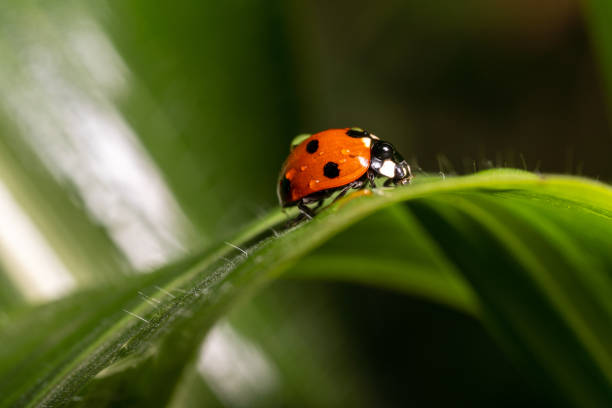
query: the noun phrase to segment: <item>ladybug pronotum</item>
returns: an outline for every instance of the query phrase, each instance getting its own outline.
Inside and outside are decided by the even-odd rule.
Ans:
[[[277,188],[278,197],[282,207],[297,206],[304,216],[311,218],[315,216],[315,210],[321,206],[324,200],[339,190],[337,199],[343,196],[351,189],[361,189],[369,185],[374,189],[376,177],[386,177],[385,186],[409,183],[412,177],[410,167],[407,163],[391,144],[360,128],[327,129],[314,135],[300,135],[292,142],[290,154],[282,167]],[[313,209],[307,205],[317,203]]]

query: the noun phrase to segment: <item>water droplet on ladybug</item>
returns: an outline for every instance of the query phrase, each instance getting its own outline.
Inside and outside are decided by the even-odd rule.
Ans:
[[[291,168],[286,172],[285,176],[288,180],[292,180],[297,172],[295,169],[296,168]]]
[[[300,172],[301,170],[302,172],[306,170],[307,170],[308,167],[306,165],[302,165],[300,168]]]
[[[316,185],[321,181],[319,180],[312,179],[309,183],[309,184],[310,189],[314,189],[318,186]]]
[[[344,155],[349,155],[350,153],[350,149],[344,148],[342,150],[341,148],[341,153]]]
[[[345,158],[343,158],[339,160],[340,165],[341,164],[346,163],[347,159]]]

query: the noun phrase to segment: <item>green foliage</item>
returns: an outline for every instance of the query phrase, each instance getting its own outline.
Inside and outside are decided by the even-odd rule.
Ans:
[[[456,178],[417,177],[414,184],[403,188],[354,193],[326,209],[313,220],[283,231],[276,224],[284,222],[285,216],[277,211],[253,224],[229,243],[242,247],[246,254],[223,242],[191,260],[143,277],[126,279],[123,285],[84,293],[6,318],[0,327],[0,391],[3,406],[46,404],[102,405],[119,400],[144,407],[170,400],[190,377],[189,370],[202,339],[213,323],[279,277],[343,280],[378,285],[428,298],[460,309],[479,318],[537,386],[577,406],[608,406],[612,401],[612,350],[610,346],[612,307],[611,292],[612,188],[584,179],[497,170]]]
[[[148,1],[44,2],[29,0],[0,5],[0,188],[5,188],[69,273],[76,289],[69,297],[35,305],[9,253],[0,253],[0,406],[292,406],[392,406],[412,400],[394,388],[419,388],[420,369],[400,362],[405,355],[427,354],[428,368],[444,381],[432,381],[423,392],[432,405],[449,405],[457,388],[476,388],[481,404],[603,406],[612,406],[612,252],[612,189],[588,179],[499,170],[445,178],[419,174],[411,186],[354,193],[325,209],[314,220],[288,228],[286,215],[275,209],[274,183],[293,134],[340,126],[364,125],[431,170],[435,152],[452,150],[451,162],[508,147],[553,169],[564,169],[562,148],[582,136],[575,160],[582,154],[586,174],[609,174],[609,144],[597,145],[599,103],[591,97],[591,71],[575,68],[591,64],[583,37],[562,33],[573,31],[571,6],[550,17],[535,4],[527,19],[511,7],[478,0],[465,3],[358,2],[192,1],[152,5]],[[113,144],[88,150],[89,143],[118,135],[137,148],[137,160],[151,163],[152,173],[142,173],[169,191],[178,221],[184,217],[184,248],[197,248],[189,257],[147,274],[138,274],[115,234],[125,231],[122,197],[97,169],[126,171],[121,157],[106,163],[97,156]],[[268,357],[271,387],[244,380],[240,391],[221,388],[201,370],[203,344],[217,336]],[[585,9],[603,75],[612,90],[612,5],[606,0],[591,0]],[[83,190],[99,183],[93,202],[116,205],[102,220]],[[446,335],[428,338],[429,321],[446,312]],[[388,298],[414,302],[377,310],[372,299]],[[483,373],[471,383],[459,377],[477,365]],[[442,345],[456,341],[457,351],[444,353]],[[374,363],[385,355],[394,367]],[[518,390],[528,396],[507,402]],[[514,162],[500,153],[497,164]],[[368,327],[365,315],[381,324]],[[403,334],[418,341],[402,344]],[[465,168],[478,167],[470,158]],[[395,318],[396,326],[381,328]]]

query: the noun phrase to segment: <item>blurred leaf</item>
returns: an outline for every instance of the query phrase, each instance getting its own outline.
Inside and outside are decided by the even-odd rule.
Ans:
[[[0,320],[6,317],[7,311],[19,305],[22,305],[25,301],[21,293],[12,283],[7,277],[6,274],[1,265],[0,266]]]
[[[4,62],[0,68],[0,188],[4,184],[58,261],[71,282],[70,289],[109,283],[135,271],[147,271],[183,256],[188,248],[201,248],[233,233],[238,227],[276,203],[273,190],[260,187],[274,184],[281,158],[287,151],[297,117],[289,46],[284,35],[283,3],[279,1],[240,2],[209,2],[191,1],[153,7],[147,1],[107,1],[88,3],[71,0],[50,3],[28,0],[0,7],[0,53]],[[6,262],[6,275],[20,290],[22,281],[12,276],[24,270],[38,270]]]
[[[76,296],[16,317],[0,326],[0,393],[3,405],[79,403],[95,404],[97,399],[88,400],[88,393],[102,397],[96,402],[103,405],[119,401],[131,405],[150,406],[168,401],[182,377],[178,373],[192,360],[208,328],[231,307],[243,301],[309,254],[336,265],[342,260],[356,267],[354,278],[349,274],[351,267],[336,269],[324,263],[311,261],[307,265],[317,276],[343,279],[398,288],[462,308],[478,315],[539,385],[555,390],[561,402],[565,399],[576,405],[605,406],[611,405],[612,351],[610,347],[612,308],[612,283],[608,272],[612,269],[612,190],[605,185],[578,178],[534,175],[526,172],[498,170],[444,180],[420,176],[412,186],[370,193],[366,190],[352,194],[326,210],[310,222],[266,238],[254,239],[283,219],[282,213],[274,213],[250,227],[229,243],[243,248],[249,256],[227,244],[218,245],[195,261],[127,282],[121,287]],[[359,256],[371,249],[380,253],[380,262],[392,257],[386,267],[371,266],[370,277]],[[338,261],[320,245],[335,236],[328,246],[337,249]],[[387,213],[376,213],[395,204],[399,206]],[[238,254],[230,260],[223,259],[231,253]],[[471,289],[455,273],[459,271]]]
[[[2,121],[0,116],[0,188],[4,185],[27,216],[44,237],[73,278],[77,287],[86,287],[120,280],[127,274],[132,273],[124,257],[111,241],[103,227],[95,222],[72,192],[65,191],[48,171],[44,169],[41,162],[21,140],[7,136],[15,132]],[[8,217],[14,217],[14,214],[4,214]],[[16,294],[24,288],[17,288]],[[17,269],[14,273],[23,273]],[[0,298],[4,297],[0,291]]]
[[[213,406],[217,397],[223,402],[222,406],[259,406],[263,407],[295,405],[299,400],[300,406],[323,407],[342,406],[363,407],[380,406],[382,398],[378,395],[369,375],[369,370],[365,369],[367,356],[360,354],[360,346],[346,330],[345,321],[333,292],[318,285],[308,285],[303,282],[278,281],[249,301],[232,311],[229,316],[213,327],[201,350],[195,366],[178,387],[172,400],[172,406],[178,407],[193,406]],[[247,358],[254,350],[263,362]],[[237,345],[233,337],[242,338]],[[244,356],[244,351],[251,351]]]
[[[92,14],[99,16],[114,45],[132,74],[129,91],[117,99],[117,104],[160,168],[191,221],[198,227],[206,243],[246,222],[275,203],[274,190],[261,187],[274,185],[281,161],[295,132],[297,115],[296,86],[291,57],[292,50],[287,38],[283,11],[285,6],[283,1],[242,1],[206,2],[192,0],[152,7],[146,0],[124,1],[109,0],[107,10],[103,8]]]

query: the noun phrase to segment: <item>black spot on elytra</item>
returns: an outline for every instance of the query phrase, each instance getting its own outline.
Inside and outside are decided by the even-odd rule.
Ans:
[[[285,177],[283,177],[280,181],[280,190],[281,196],[284,201],[286,201],[289,199],[291,191],[291,182]]]
[[[370,135],[368,131],[355,129],[350,129],[345,133],[349,136],[354,138],[358,138],[367,137]]]
[[[323,170],[324,172],[325,177],[330,178],[335,178],[339,176],[339,171],[338,164],[334,162],[327,162],[325,165]]]
[[[306,147],[306,151],[311,154],[315,153],[318,149],[319,145],[319,141],[315,139],[309,142]]]

